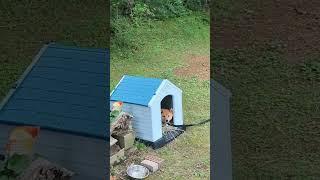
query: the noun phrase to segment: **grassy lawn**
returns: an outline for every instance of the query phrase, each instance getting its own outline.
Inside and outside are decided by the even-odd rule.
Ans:
[[[214,61],[212,66],[215,66],[215,78],[230,88],[233,93],[232,106],[232,143],[234,175],[237,177],[247,174],[251,176],[256,174],[304,176],[319,175],[320,162],[316,160],[320,158],[318,151],[319,137],[319,122],[320,108],[319,104],[320,98],[319,87],[320,89],[319,81],[315,81],[315,74],[309,72],[311,66],[307,65],[307,71],[302,70],[304,66],[296,65],[289,65],[280,58],[280,54],[272,50],[265,50],[261,52],[256,49],[246,49],[242,50],[214,50],[212,54]],[[224,69],[224,73],[219,72],[222,67]],[[313,60],[306,64],[314,64]],[[310,76],[311,80],[305,78]]]
[[[1,39],[0,44],[0,98],[2,99],[8,91],[11,86],[23,72],[30,63],[35,55],[46,42],[51,41],[68,44],[72,44],[85,47],[97,47],[104,48],[109,46],[108,10],[106,1],[96,0],[89,3],[83,0],[77,1],[68,0],[60,2],[54,1],[43,2],[25,1],[6,1],[1,1],[0,8],[0,35]]]
[[[139,26],[128,26],[126,30],[121,35],[129,40],[128,44],[124,45],[117,43],[117,39],[111,39],[111,91],[124,74],[133,75],[139,75],[147,77],[167,78],[183,90],[183,98],[184,118],[185,124],[198,122],[209,117],[210,108],[209,95],[209,80],[200,81],[194,77],[179,77],[174,74],[175,69],[181,67],[186,66],[186,61],[189,55],[209,56],[209,24],[203,20],[204,16],[200,15],[191,15],[191,16],[153,22],[146,22]],[[156,154],[165,160],[165,164],[163,168],[155,174],[151,175],[149,179],[209,179],[210,165],[210,158],[209,149],[210,145],[209,136],[209,124],[190,128],[173,142],[157,151],[146,147],[138,151],[139,155],[138,159],[149,153]],[[114,167],[113,171],[118,173],[126,169],[123,164]]]
[[[228,48],[217,46],[211,48],[211,57],[212,77],[231,89],[233,94],[232,103],[232,135],[233,169],[235,179],[251,179],[255,176],[271,176],[273,180],[277,177],[292,179],[316,179],[320,177],[319,133],[320,121],[320,57],[319,53],[303,57],[301,62],[292,63],[288,62],[284,55],[287,45],[275,38],[270,41],[258,42],[253,45]],[[216,5],[215,20],[212,24],[220,25],[226,22],[232,24],[234,18],[240,18],[244,16],[241,10],[229,8],[230,0],[226,0]],[[240,1],[236,7],[248,7],[248,2],[254,5],[253,1]],[[216,37],[216,43],[222,42],[229,37],[222,37],[223,41]],[[253,12],[247,9],[246,15]],[[233,26],[240,29],[242,26]],[[224,9],[223,13],[218,9]],[[216,8],[220,6],[225,8]]]

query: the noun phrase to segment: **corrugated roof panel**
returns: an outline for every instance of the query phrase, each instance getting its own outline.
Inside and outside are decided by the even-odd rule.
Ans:
[[[131,76],[125,75],[119,84],[114,91],[111,96],[111,100],[116,101],[122,101],[128,103],[136,104],[140,105],[147,106],[152,97],[154,96],[156,92],[163,80],[162,79],[152,78],[148,78],[136,76]]]
[[[34,125],[53,130],[90,136],[101,138],[105,138],[106,134],[108,97],[106,95],[109,88],[108,63],[109,65],[109,51],[105,49],[72,47],[55,44],[49,44],[45,50],[35,62],[32,66],[32,69],[22,78],[22,82],[16,88],[6,102],[0,111],[0,122],[11,124],[21,125],[25,124],[30,125]]]
[[[55,45],[56,46],[51,46],[43,53],[42,57],[55,57],[58,59],[73,59],[78,62],[79,61],[90,61],[94,62],[103,63],[103,62],[105,58],[105,52],[104,54],[103,50],[99,51],[91,51],[87,49],[83,48],[79,49],[81,48],[63,46],[59,46]]]
[[[106,80],[106,74],[101,74],[89,72],[82,71],[70,70],[58,68],[52,68],[36,67],[29,73],[28,77],[40,77],[44,79],[53,80],[57,80],[62,82],[66,81],[70,82],[74,84],[83,84],[92,85],[107,86],[105,82]],[[55,62],[58,63],[60,62]]]
[[[75,61],[68,59],[59,59],[59,63],[56,63],[55,60],[57,58],[53,57],[42,57],[42,60],[37,63],[36,66],[46,68],[57,68],[74,71],[81,71],[85,72],[89,70],[96,70],[92,73],[101,73],[104,75],[108,74],[107,73],[105,70],[107,67],[108,66],[104,63],[95,62],[91,61],[84,61],[78,60],[80,61]]]

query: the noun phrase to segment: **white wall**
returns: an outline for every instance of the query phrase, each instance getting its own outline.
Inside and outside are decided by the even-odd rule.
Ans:
[[[152,123],[153,123],[151,119],[151,110],[149,107],[132,104],[126,103],[124,103],[122,109],[125,112],[129,113],[134,116],[133,117],[132,127],[135,132],[137,138],[145,140],[149,141],[153,141],[152,136]],[[111,108],[114,101],[110,101],[110,108]]]

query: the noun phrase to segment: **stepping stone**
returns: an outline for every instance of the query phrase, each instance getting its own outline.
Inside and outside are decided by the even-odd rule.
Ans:
[[[152,172],[156,172],[159,168],[159,164],[155,162],[147,160],[143,160],[141,163],[141,165],[145,166],[147,168]]]
[[[158,157],[151,155],[149,155],[145,157],[145,160],[148,160],[156,163],[159,165],[159,169],[160,168],[162,164],[164,161],[165,160]]]

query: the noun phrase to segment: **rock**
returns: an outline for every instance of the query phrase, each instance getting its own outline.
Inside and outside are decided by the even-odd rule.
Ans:
[[[127,133],[119,135],[115,135],[115,138],[118,140],[120,147],[125,149],[126,150],[132,147],[133,147],[134,143],[135,137],[133,133],[134,132],[130,132],[128,133]]]
[[[141,165],[145,166],[147,168],[152,172],[156,172],[159,168],[159,167],[158,163],[151,161],[147,160],[143,160],[141,163]]]
[[[124,149],[121,149],[121,150],[117,152],[113,155],[110,157],[110,165],[114,165],[113,164],[120,161],[122,157],[123,159],[124,155]]]
[[[159,168],[161,167],[164,161],[164,160],[158,157],[151,155],[149,155],[145,157],[145,161],[146,160],[152,161],[158,164]]]

